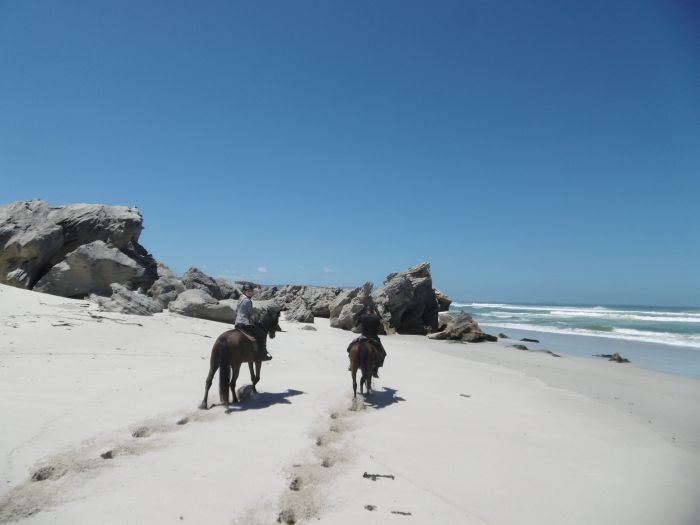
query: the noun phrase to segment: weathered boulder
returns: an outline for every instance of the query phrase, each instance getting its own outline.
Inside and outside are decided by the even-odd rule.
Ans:
[[[84,297],[92,293],[100,295],[111,295],[112,291],[110,285],[114,283],[136,283],[142,279],[145,269],[136,262],[117,249],[109,246],[102,241],[96,241],[82,246],[67,255],[64,260],[50,269],[34,286],[35,291],[67,297]]]
[[[179,294],[185,291],[185,287],[177,277],[175,273],[162,263],[158,263],[157,268],[158,278],[148,290],[148,294],[164,308],[168,307],[169,303],[176,299]]]
[[[428,335],[429,339],[444,340],[458,340],[466,342],[498,341],[496,337],[483,332],[477,323],[467,314],[462,313],[453,318],[442,331]]]
[[[442,331],[446,328],[448,324],[452,322],[453,318],[450,314],[440,313],[438,316],[438,331]]]
[[[384,286],[372,295],[379,306],[386,330],[394,330],[399,333],[424,335],[437,330],[438,326],[438,302],[432,283],[429,263],[425,262],[403,272],[393,273],[388,276],[384,282]]]
[[[216,278],[215,281],[219,288],[221,292],[223,299],[239,299],[241,294],[240,289],[238,288],[232,283],[226,279],[222,278]]]
[[[119,250],[144,268],[143,275],[138,279],[133,281],[133,284],[145,290],[150,289],[154,283],[159,278],[158,267],[158,263],[148,251],[136,241],[132,239]]]
[[[228,323],[234,323],[236,314],[234,300],[228,300],[219,301],[202,289],[195,288],[186,290],[179,294],[177,298],[169,303],[168,309],[172,312],[187,316]]]
[[[143,219],[138,209],[124,206],[110,206],[94,204],[75,204],[50,209],[49,218],[63,229],[63,245],[60,249],[52,258],[52,263],[58,262],[68,253],[75,250],[79,246],[91,243],[95,241],[102,241],[106,244],[120,249],[124,247],[131,241],[138,241],[140,235],[143,228]]]
[[[204,291],[215,299],[220,300],[224,298],[224,296],[218,283],[214,279],[195,267],[190,267],[182,277],[181,280],[186,289],[199,289]]]
[[[330,318],[330,313],[331,305],[342,291],[342,288],[305,286],[301,285],[286,285],[278,290],[275,296],[277,300],[286,304],[289,309],[300,300],[304,302],[315,317]]]
[[[37,200],[26,202],[18,202],[0,207],[0,283],[28,289],[32,288],[48,263],[49,259],[63,246],[63,230],[59,225],[49,219],[49,208],[47,203]]]
[[[452,301],[447,295],[440,291],[436,289],[434,289],[435,294],[438,305],[438,312],[445,312],[449,310]]]
[[[255,300],[271,300],[277,298],[278,288],[275,286],[260,286],[255,288],[255,292],[253,298]]]
[[[347,330],[351,330],[356,328],[356,324],[355,315],[369,304],[375,305],[372,296],[372,291],[373,287],[372,283],[368,282],[361,287],[345,290],[339,293],[335,299],[329,306],[330,314],[330,326]]]
[[[305,286],[301,293],[301,297],[306,303],[314,316],[325,318],[329,318],[331,305],[342,291],[340,288],[322,287],[317,287]]]
[[[156,278],[155,261],[137,242],[142,229],[142,217],[138,209],[119,206],[79,204],[51,208],[45,201],[34,200],[26,202],[18,202],[0,207],[0,283],[31,289],[56,265],[63,262],[66,256],[81,247],[99,241],[110,247],[120,250],[144,269],[135,285],[148,288]],[[56,272],[65,270],[62,266]]]
[[[307,303],[302,299],[300,298],[295,301],[286,305],[285,318],[289,321],[308,323],[314,323],[314,315]]]
[[[109,297],[105,297],[94,294],[90,295],[90,300],[97,303],[102,309],[106,311],[137,315],[152,315],[163,310],[162,306],[155,300],[141,293],[129,289],[117,283],[111,284],[112,295]]]

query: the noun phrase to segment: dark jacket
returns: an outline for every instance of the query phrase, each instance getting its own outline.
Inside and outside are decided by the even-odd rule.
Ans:
[[[362,314],[358,317],[358,321],[361,326],[361,334],[368,338],[375,339],[379,340],[379,333],[381,326],[381,319],[378,315],[374,314]]]

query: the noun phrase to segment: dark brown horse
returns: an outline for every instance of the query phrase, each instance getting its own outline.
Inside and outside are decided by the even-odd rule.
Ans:
[[[205,391],[204,398],[199,407],[201,409],[207,409],[208,392],[217,369],[219,370],[219,393],[221,402],[225,407],[229,402],[229,387],[232,393],[233,403],[238,403],[235,386],[239,373],[241,364],[247,362],[249,366],[253,392],[257,392],[255,385],[260,381],[261,360],[256,358],[257,344],[239,330],[235,329],[224,332],[218,337],[213,346],[210,358],[210,368],[205,384]],[[279,322],[280,310],[268,309],[260,322],[255,323],[265,331],[270,338],[275,338],[275,331],[280,331]]]
[[[350,359],[350,365],[353,387],[353,397],[356,398],[357,388],[357,384],[356,377],[358,368],[361,370],[360,393],[363,394],[363,386],[366,385],[367,391],[367,395],[371,393],[372,389],[371,387],[372,375],[377,362],[377,351],[373,344],[367,339],[363,338],[359,338],[350,345],[349,357]]]

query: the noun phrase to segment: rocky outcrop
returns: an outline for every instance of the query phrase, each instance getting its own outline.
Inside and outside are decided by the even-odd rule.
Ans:
[[[138,263],[124,254],[119,250],[106,244],[102,241],[97,241],[83,245],[66,255],[64,260],[52,267],[34,286],[35,291],[67,297],[84,297],[90,294],[111,295],[112,291],[110,285],[114,283],[135,283],[141,280],[145,271]]]
[[[387,331],[391,330],[399,333],[424,335],[437,330],[438,326],[438,302],[436,294],[433,288],[430,270],[430,264],[426,262],[402,272],[390,274],[384,282],[384,286],[373,295],[374,300],[380,307],[381,314]]]
[[[442,331],[428,335],[429,338],[439,340],[455,340],[467,342],[497,341],[497,337],[484,333],[472,317],[467,314],[462,313],[453,318]]]
[[[307,286],[299,285],[286,285],[275,293],[275,299],[287,305],[287,309],[294,309],[301,301],[314,317],[330,318],[331,314],[331,305],[343,290],[340,288]],[[288,311],[287,316],[290,316]]]
[[[18,202],[5,206],[0,207],[0,283],[23,288],[32,288],[43,272],[52,256],[60,250],[64,243],[63,229],[54,221],[49,218],[50,209],[44,201],[31,201],[29,202]]]
[[[144,290],[150,289],[154,283],[159,277],[158,263],[148,251],[136,241],[132,239],[119,250],[145,269],[142,275],[138,280],[131,281],[134,285]]]
[[[181,292],[174,301],[170,302],[168,307],[169,311],[191,317],[193,317],[234,324],[236,315],[236,302],[232,300],[227,300],[219,301],[203,290],[194,288]]]
[[[438,313],[441,307],[449,306],[451,302],[444,294],[434,291],[429,263],[422,263],[403,272],[397,272],[388,275],[382,288],[372,292],[373,287],[371,283],[366,283],[360,288],[338,291],[329,308],[331,326],[348,330],[354,329],[356,325],[355,314],[368,305],[373,305],[382,318],[384,331],[388,333],[425,334],[438,331],[440,327]]]
[[[85,296],[91,293],[111,294],[109,278],[130,288],[148,289],[158,277],[156,261],[138,242],[143,226],[142,216],[137,208],[88,204],[76,204],[52,208],[44,201],[34,200],[26,202],[18,202],[0,207],[0,283],[71,297]]]
[[[186,289],[198,289],[204,291],[218,301],[225,298],[218,283],[214,279],[195,267],[190,267],[182,277],[181,280]]]
[[[373,287],[372,283],[367,282],[361,287],[345,290],[338,294],[329,307],[330,313],[330,326],[347,330],[353,330],[356,326],[355,315],[368,304],[375,304],[372,295],[372,291]]]
[[[111,286],[112,293],[111,297],[105,297],[97,295],[91,295],[90,299],[98,304],[104,311],[116,312],[135,315],[152,315],[163,310],[162,306],[155,300],[139,292],[134,291],[114,282]]]
[[[444,312],[449,311],[450,306],[452,301],[447,295],[440,291],[436,289],[434,289],[435,294],[438,305],[438,312]]]
[[[275,286],[256,286],[253,300],[270,300],[277,299],[278,292],[278,288]]]
[[[168,308],[170,302],[176,299],[179,294],[185,291],[185,287],[177,277],[175,273],[162,263],[158,263],[157,269],[158,277],[147,293],[164,308]]]
[[[223,278],[216,278],[215,281],[218,286],[221,292],[223,299],[239,299],[241,294],[240,289],[236,287],[233,283]]]
[[[286,305],[285,318],[289,321],[307,323],[314,323],[314,315],[308,305],[303,299],[299,298],[296,301]]]

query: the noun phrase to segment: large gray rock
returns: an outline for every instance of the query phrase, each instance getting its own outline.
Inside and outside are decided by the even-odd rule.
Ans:
[[[90,299],[100,305],[103,310],[112,312],[116,312],[135,315],[152,315],[163,310],[162,306],[158,302],[142,293],[133,291],[117,283],[113,283],[111,286],[112,293],[111,297],[105,297],[93,294]]]
[[[450,320],[442,331],[428,335],[429,338],[440,340],[457,340],[467,342],[497,341],[497,337],[484,333],[481,329],[478,324],[472,317],[465,313],[461,313]]]
[[[425,262],[402,272],[390,274],[384,282],[384,286],[373,294],[374,301],[380,306],[380,312],[387,331],[394,330],[399,333],[424,335],[437,330],[438,326],[438,301],[432,283],[429,263]]]
[[[272,300],[277,298],[278,288],[275,286],[261,286],[255,288],[255,292],[253,298],[255,300]]]
[[[132,239],[126,245],[122,247],[120,251],[139,264],[144,270],[142,277],[133,281],[133,284],[144,290],[150,289],[154,283],[159,278],[158,269],[158,263],[148,251],[136,241]]]
[[[203,290],[215,299],[220,300],[224,298],[224,296],[218,283],[214,279],[195,267],[192,267],[186,271],[181,280],[186,289],[198,289]]]
[[[33,287],[40,274],[44,269],[50,258],[63,246],[63,231],[61,227],[49,219],[49,208],[47,203],[37,200],[27,202],[18,202],[5,206],[0,207],[0,283],[23,288],[29,288]]]
[[[231,300],[218,301],[202,289],[191,289],[181,292],[175,300],[169,303],[168,309],[172,312],[187,316],[234,324],[236,315],[235,301]]]
[[[343,290],[340,288],[307,286],[299,285],[286,285],[279,290],[275,296],[277,300],[287,305],[288,310],[302,300],[315,317],[330,318],[330,313],[331,305]]]
[[[435,294],[438,305],[438,312],[444,312],[449,311],[450,306],[452,301],[447,295],[440,291],[436,289],[434,289]]]
[[[372,296],[372,291],[373,287],[372,283],[367,282],[362,287],[341,291],[335,299],[330,305],[330,326],[347,330],[353,330],[356,326],[355,315],[369,304],[375,305]]]
[[[67,297],[84,297],[92,293],[99,295],[111,295],[111,283],[134,283],[142,279],[145,269],[117,249],[107,245],[102,241],[96,241],[86,245],[82,245],[66,256],[64,260],[50,269],[37,283],[34,287],[35,291]]]
[[[239,299],[241,294],[240,289],[233,283],[223,278],[216,278],[215,281],[217,285],[218,285],[224,299]]]
[[[79,246],[91,243],[95,241],[102,241],[106,244],[119,249],[123,248],[131,241],[138,241],[140,235],[143,228],[143,219],[138,209],[124,206],[110,206],[95,204],[74,204],[50,209],[49,219],[63,229],[63,245],[52,258],[52,263],[58,262],[68,253],[73,251]]]
[[[179,294],[185,291],[185,287],[177,277],[175,273],[162,263],[158,263],[157,270],[158,274],[158,278],[148,291],[149,295],[160,304],[163,308],[167,308],[170,303],[177,298]]]
[[[314,316],[325,318],[330,318],[330,307],[342,290],[340,288],[316,287],[306,286],[301,293],[301,297],[306,303]]]
[[[314,323],[314,315],[308,305],[303,299],[299,298],[296,301],[286,305],[285,317],[288,321],[308,323]]]
[[[35,200],[26,202],[18,202],[0,207],[0,283],[31,289],[51,267],[62,261],[67,254],[73,252],[80,246],[100,240],[112,247],[136,253],[142,251],[136,245],[142,229],[142,217],[138,209],[121,206],[113,206],[78,204],[52,208],[45,201]],[[149,272],[143,273],[144,285],[148,285]]]

